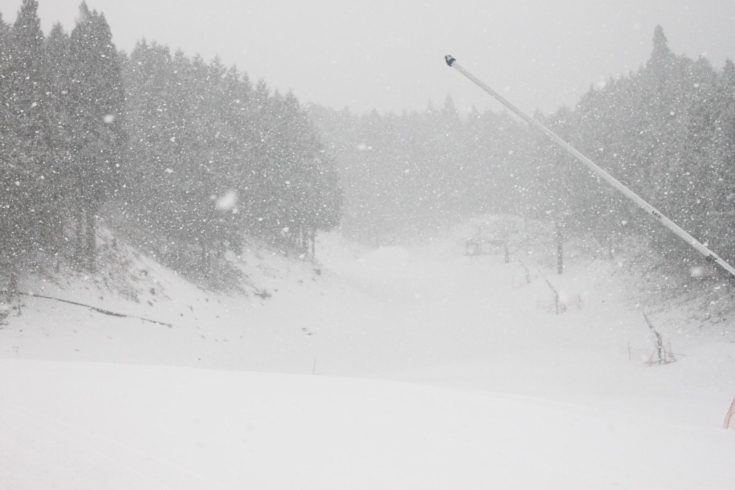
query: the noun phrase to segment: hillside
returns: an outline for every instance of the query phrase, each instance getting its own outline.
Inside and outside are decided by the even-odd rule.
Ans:
[[[477,223],[470,223],[428,244],[365,249],[329,234],[317,244],[319,263],[296,260],[254,249],[235,260],[252,286],[247,292],[217,293],[202,290],[121,244],[118,249],[131,289],[105,286],[102,277],[30,284],[36,292],[171,324],[110,316],[72,305],[27,296],[0,330],[0,409],[4,413],[0,454],[8,469],[0,473],[0,487],[121,488],[353,488],[622,488],[729,488],[735,475],[731,461],[735,443],[732,432],[722,430],[723,419],[735,393],[735,332],[728,320],[704,325],[688,305],[635,303],[630,284],[616,263],[595,258],[582,242],[570,248],[565,275],[556,276],[542,247],[515,249],[507,265],[502,255],[464,256],[464,243]],[[643,311],[671,346],[677,361],[666,365],[646,365],[655,349]],[[559,316],[550,311],[554,298],[550,283],[568,310]]]

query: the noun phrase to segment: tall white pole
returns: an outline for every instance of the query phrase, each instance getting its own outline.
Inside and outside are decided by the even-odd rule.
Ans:
[[[707,261],[715,263],[730,273],[735,279],[735,269],[700,242],[608,173],[545,126],[523,112],[503,97],[465,69],[452,56],[446,55],[445,60],[448,65],[461,73],[467,78],[500,102],[515,114],[527,122],[533,127],[551,139],[607,182],[672,231],[705,257]]]

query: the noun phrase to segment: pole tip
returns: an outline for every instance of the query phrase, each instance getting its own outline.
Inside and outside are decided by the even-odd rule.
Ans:
[[[445,58],[445,60],[448,66],[452,67],[453,63],[456,61],[455,58],[450,55],[446,55]]]

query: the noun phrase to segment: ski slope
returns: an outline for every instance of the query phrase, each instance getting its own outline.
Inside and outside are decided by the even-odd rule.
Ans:
[[[566,488],[730,489],[735,485],[735,432],[722,429],[724,415],[735,393],[735,344],[731,328],[699,328],[683,310],[649,315],[677,354],[677,363],[650,367],[645,364],[654,347],[642,315],[647,306],[631,303],[608,262],[577,259],[564,276],[556,276],[527,256],[506,265],[498,255],[468,260],[454,236],[430,246],[365,250],[332,236],[321,242],[318,273],[312,265],[272,256],[246,257],[250,275],[273,295],[267,299],[204,292],[142,257],[133,266],[146,271],[135,302],[108,293],[92,278],[64,285],[36,284],[37,292],[170,323],[172,327],[106,316],[79,307],[32,298],[25,298],[21,316],[11,316],[0,336],[0,488],[274,488],[339,489],[346,488]],[[545,309],[554,298],[541,274],[545,274],[570,307],[564,315],[554,315]]]

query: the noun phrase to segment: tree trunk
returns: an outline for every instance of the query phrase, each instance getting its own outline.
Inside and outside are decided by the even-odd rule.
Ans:
[[[93,273],[96,269],[96,221],[95,214],[91,210],[87,209],[86,214],[86,225],[85,256],[88,270]]]
[[[208,257],[208,253],[205,239],[201,236],[199,240],[201,251],[201,261],[200,265],[202,273],[208,274],[209,268]]]
[[[75,210],[75,223],[76,227],[75,232],[75,244],[72,259],[75,267],[82,268],[84,261],[84,210],[80,204]]]
[[[10,300],[16,296],[18,291],[18,272],[16,266],[12,265],[11,267],[9,281],[7,290],[9,299]]]
[[[556,224],[557,256],[557,272],[560,276],[562,274],[564,269],[563,256],[563,234],[561,225],[558,221]]]

